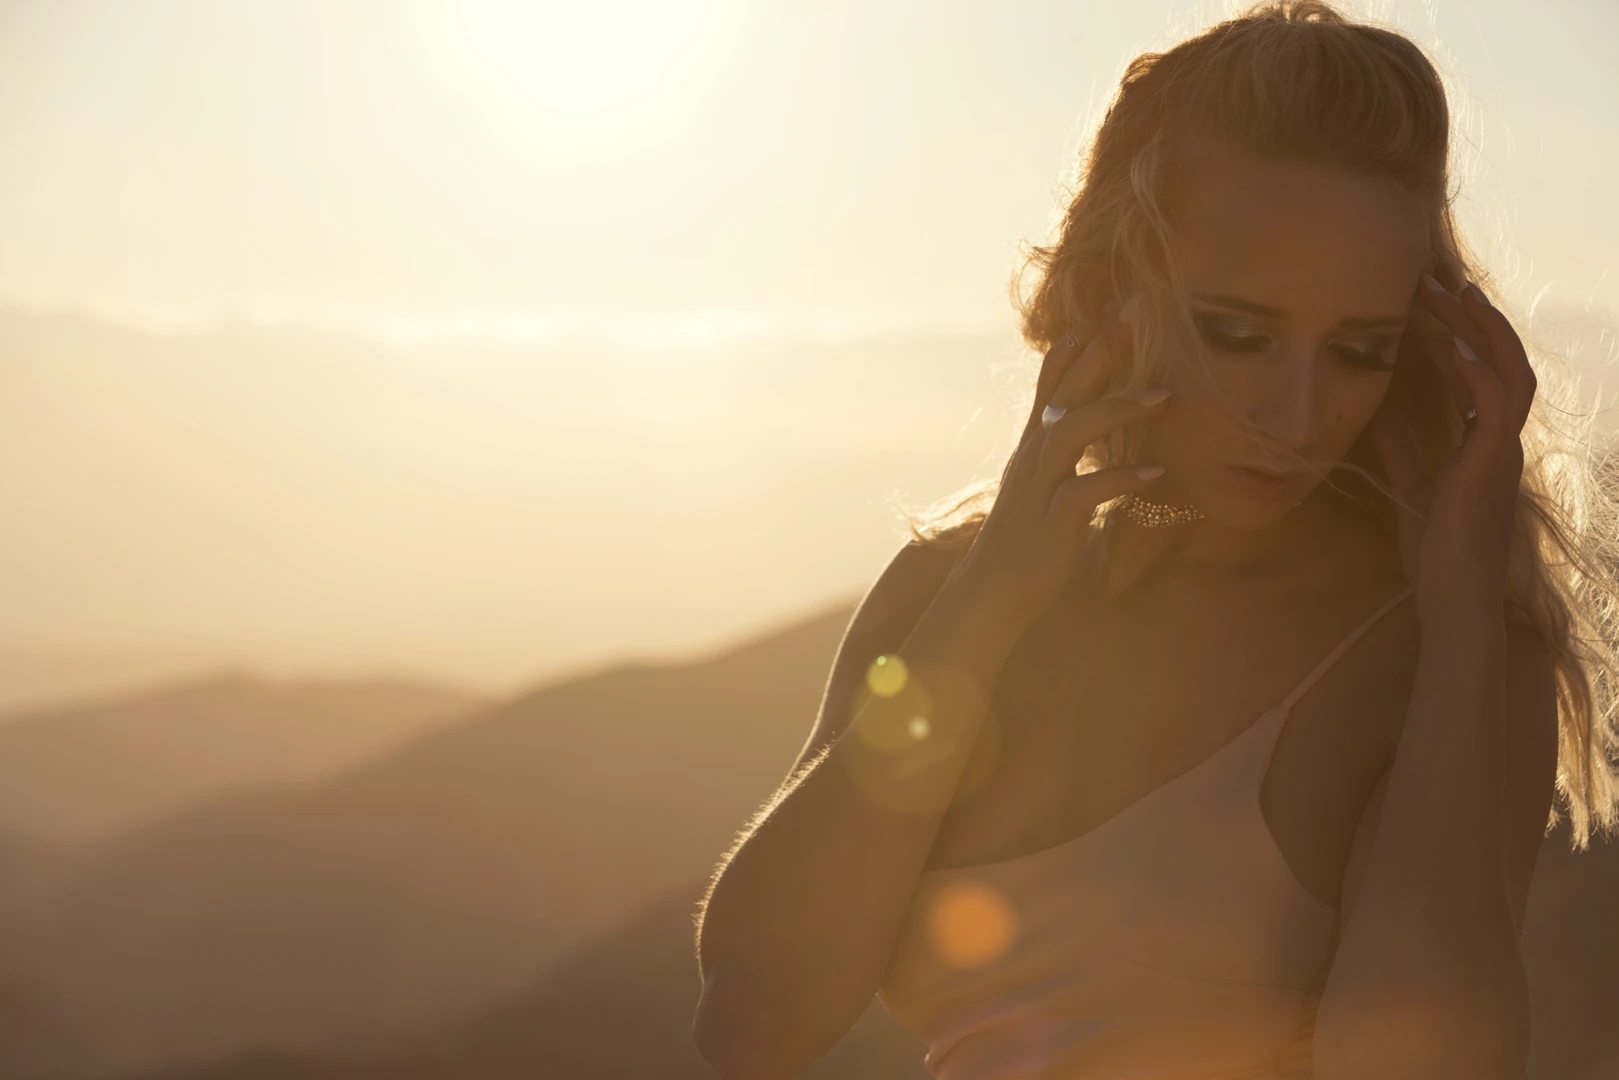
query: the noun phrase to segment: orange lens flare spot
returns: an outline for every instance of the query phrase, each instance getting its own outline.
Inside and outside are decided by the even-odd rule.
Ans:
[[[912,738],[918,741],[926,739],[930,732],[931,726],[927,718],[922,716],[913,716],[909,722],[907,729]]]
[[[932,897],[927,910],[925,927],[932,947],[943,962],[957,968],[975,968],[996,960],[1008,951],[1015,940],[1017,929],[1016,915],[1009,901],[999,890],[978,881],[962,881],[944,886]]]
[[[885,698],[892,698],[904,690],[909,681],[909,671],[903,659],[896,655],[885,655],[877,657],[868,668],[866,675],[867,685],[873,694]]]

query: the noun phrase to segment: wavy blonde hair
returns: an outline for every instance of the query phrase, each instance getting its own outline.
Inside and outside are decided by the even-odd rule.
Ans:
[[[1113,375],[1111,392],[1166,384],[1170,370],[1202,387],[1233,426],[1298,468],[1314,467],[1254,425],[1222,389],[1189,314],[1176,261],[1175,185],[1192,171],[1201,140],[1214,135],[1259,156],[1312,161],[1388,179],[1424,210],[1432,275],[1453,293],[1469,280],[1493,295],[1490,277],[1469,252],[1456,225],[1450,181],[1450,112],[1441,78],[1422,48],[1393,30],[1351,21],[1321,0],[1283,0],[1259,5],[1161,53],[1142,54],[1130,63],[1080,163],[1079,177],[1054,242],[1033,248],[1011,288],[1026,343],[1042,353],[1071,330],[1085,339],[1101,327],[1111,304],[1140,291],[1145,302],[1136,323],[1134,363]],[[1542,638],[1555,666],[1560,735],[1556,784],[1577,851],[1619,821],[1613,669],[1619,596],[1615,509],[1591,440],[1591,417],[1552,400],[1574,383],[1554,384],[1548,359],[1536,354],[1537,397],[1522,436],[1525,457],[1509,562],[1508,611]],[[1432,468],[1458,446],[1463,432],[1450,391],[1418,342],[1426,315],[1419,312],[1408,330],[1388,392],[1404,407]],[[918,514],[902,510],[914,540],[929,546],[961,550],[971,545],[999,490],[999,481],[978,481]],[[1397,543],[1395,504],[1365,435],[1333,469],[1345,478],[1321,477]],[[1128,425],[1089,448],[1085,464],[1101,467],[1138,460],[1140,428]],[[1561,820],[1554,800],[1546,830]]]

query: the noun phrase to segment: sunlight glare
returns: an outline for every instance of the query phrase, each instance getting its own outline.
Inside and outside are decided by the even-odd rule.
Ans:
[[[507,75],[541,110],[582,115],[624,107],[652,96],[696,37],[705,5],[699,0],[593,0],[571,4],[548,0],[537,5],[523,0],[478,0],[457,7],[464,34],[477,53]]]

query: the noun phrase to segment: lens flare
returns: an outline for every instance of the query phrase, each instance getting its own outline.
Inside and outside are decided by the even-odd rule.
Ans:
[[[876,658],[868,668],[866,682],[872,693],[884,698],[893,698],[904,690],[909,681],[909,672],[904,660],[896,655],[884,655]]]
[[[983,966],[1005,955],[1016,939],[1017,921],[1012,905],[1000,891],[979,881],[962,881],[946,885],[931,898],[927,909],[925,926],[930,945],[943,962],[957,968],[971,968]]]

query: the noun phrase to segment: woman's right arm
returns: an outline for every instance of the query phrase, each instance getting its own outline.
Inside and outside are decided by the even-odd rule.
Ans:
[[[1003,476],[1001,493],[968,552],[953,568],[942,566],[940,552],[907,544],[863,600],[839,650],[817,724],[795,770],[723,865],[704,903],[697,944],[703,990],[692,1030],[699,1051],[725,1080],[789,1080],[839,1041],[870,1003],[987,710],[989,694],[1019,636],[1058,593],[1077,563],[1095,505],[1143,487],[1153,474],[1122,466],[1074,475],[1084,448],[1120,423],[1144,419],[1159,408],[1117,396],[1097,400],[1109,368],[1129,336],[1116,327],[1091,343],[1077,361],[1060,346],[1048,354],[1028,427]],[[868,671],[878,655],[898,656],[908,673],[905,688],[892,696],[864,691]],[[1047,402],[1076,405],[1049,430],[1039,420]],[[922,738],[910,734],[909,719],[920,712],[928,720]]]
[[[906,634],[904,608],[920,584],[937,577],[938,552],[908,544],[863,599],[840,648],[813,734],[791,776],[723,867],[704,904],[697,948],[704,989],[692,1029],[698,1049],[725,1080],[761,1080],[795,1077],[841,1038],[868,1005],[881,977],[902,918],[974,743],[999,666],[1015,639],[990,619],[974,619],[966,598],[943,586]],[[860,732],[895,730],[894,707],[911,695],[884,698],[870,693],[857,713],[854,700],[872,662],[880,655],[899,656],[931,701],[928,737],[890,752],[873,745]]]

